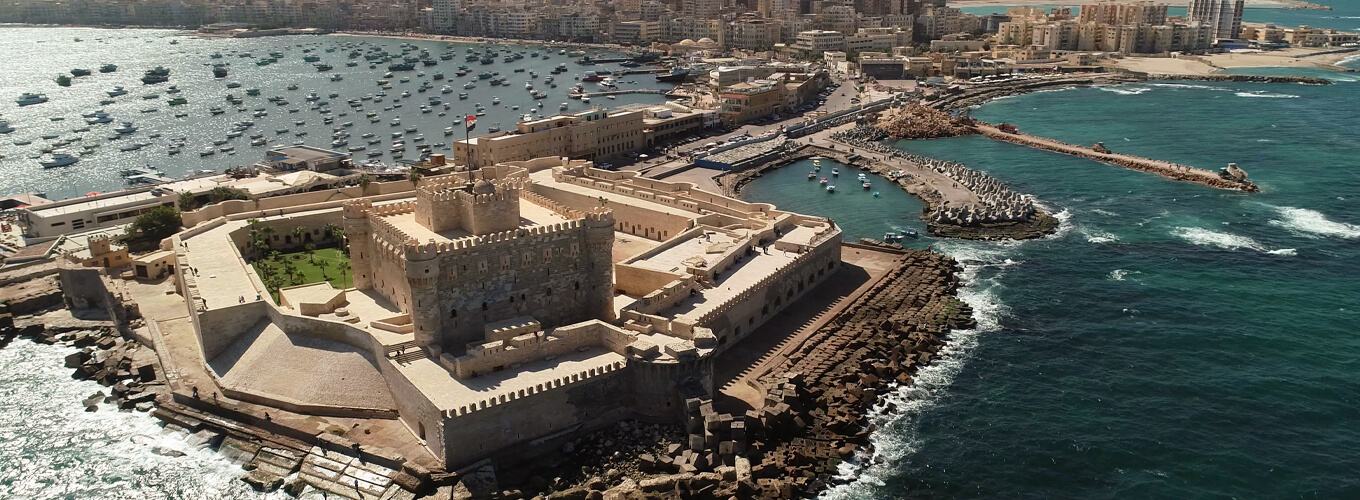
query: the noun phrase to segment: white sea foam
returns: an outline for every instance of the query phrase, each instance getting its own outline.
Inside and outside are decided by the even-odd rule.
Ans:
[[[1216,87],[1205,85],[1174,83],[1151,83],[1150,86],[1170,88],[1191,89],[1219,91],[1226,91],[1230,90],[1220,87]]]
[[[1360,225],[1346,223],[1329,220],[1325,214],[1314,210],[1292,207],[1274,207],[1284,220],[1271,220],[1270,224],[1285,228],[1298,235],[1315,238],[1320,237],[1333,237],[1349,239],[1360,238]]]
[[[1223,232],[1213,231],[1196,227],[1177,227],[1172,230],[1172,235],[1199,246],[1215,247],[1230,250],[1235,250],[1244,248],[1263,252],[1268,251],[1264,246],[1249,237]]]
[[[1000,321],[1009,311],[996,294],[1000,272],[986,279],[979,279],[979,272],[984,269],[1004,268],[1020,263],[1004,257],[1017,244],[980,244],[969,242],[950,246],[947,253],[963,262],[975,262],[965,265],[960,277],[966,286],[959,291],[958,298],[972,307],[977,324],[973,329],[952,331],[946,343],[928,365],[917,371],[911,385],[893,387],[871,415],[872,422],[880,429],[892,429],[873,433],[873,456],[860,458],[852,463],[843,463],[837,472],[841,478],[854,478],[851,482],[830,488],[820,498],[831,500],[849,500],[869,497],[891,477],[900,473],[900,464],[919,447],[917,418],[932,407],[949,388],[970,357],[982,333],[1000,329]],[[987,262],[978,262],[977,258],[985,256],[993,258]],[[895,407],[891,413],[885,410],[889,402]]]
[[[1087,242],[1099,244],[1118,242],[1120,238],[1115,234],[1090,228],[1084,227],[1078,231],[1085,237]]]
[[[1098,209],[1091,209],[1092,212],[1101,215],[1114,217],[1112,216],[1118,216],[1119,214],[1114,212],[1096,208]]]
[[[1286,248],[1284,249],[1280,249],[1267,251],[1266,253],[1274,255],[1287,256],[1297,256],[1297,253],[1296,249],[1290,248]]]
[[[1125,281],[1125,277],[1131,272],[1123,269],[1116,269],[1108,274],[1108,279],[1115,281]],[[1132,273],[1136,274],[1137,272],[1135,271]]]
[[[1103,91],[1112,92],[1123,95],[1139,95],[1150,91],[1153,89],[1146,87],[1131,87],[1109,86],[1096,87]]]
[[[1254,98],[1279,98],[1288,99],[1301,98],[1297,95],[1274,93],[1263,91],[1254,91],[1252,92],[1236,92],[1235,95],[1239,97]]]

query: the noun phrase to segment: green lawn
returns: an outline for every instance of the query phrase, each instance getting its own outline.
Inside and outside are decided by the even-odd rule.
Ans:
[[[266,276],[272,274],[279,277],[280,288],[329,281],[337,290],[352,287],[353,281],[346,265],[349,261],[349,257],[336,248],[316,249],[311,257],[304,251],[278,254],[277,259],[259,259],[253,262],[253,266],[262,279],[268,283]],[[297,280],[298,276],[290,275],[284,271],[289,263],[301,274],[301,281]]]

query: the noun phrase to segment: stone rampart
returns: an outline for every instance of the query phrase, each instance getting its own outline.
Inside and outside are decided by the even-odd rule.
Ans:
[[[538,383],[531,387],[485,399],[444,411],[444,417],[448,419],[463,418],[499,406],[527,400],[539,395],[590,382],[597,377],[609,375],[623,369],[628,365],[625,361],[619,361],[596,368],[592,368],[575,373],[565,374],[542,383]]]

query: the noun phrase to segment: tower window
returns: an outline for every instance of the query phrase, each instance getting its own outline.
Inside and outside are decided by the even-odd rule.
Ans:
[[[488,310],[488,304],[487,302],[483,302],[482,305],[482,310],[484,311]]]

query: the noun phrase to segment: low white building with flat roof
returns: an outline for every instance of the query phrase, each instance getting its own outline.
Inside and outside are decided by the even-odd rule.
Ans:
[[[127,224],[141,214],[161,206],[178,208],[179,194],[186,192],[201,195],[220,187],[239,191],[252,199],[307,191],[319,186],[332,186],[344,182],[346,178],[322,172],[304,170],[277,174],[262,174],[252,177],[236,178],[226,175],[210,175],[150,186],[58,201],[46,204],[18,208],[18,221],[27,238],[48,238],[70,233]]]

